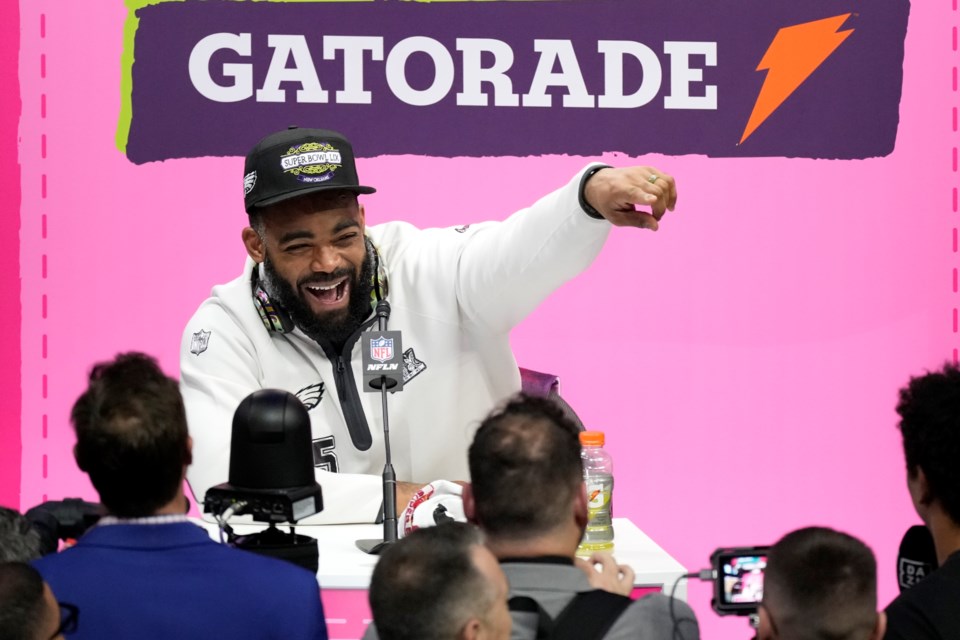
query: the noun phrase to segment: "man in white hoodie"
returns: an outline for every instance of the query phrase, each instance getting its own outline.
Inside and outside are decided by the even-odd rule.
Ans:
[[[397,504],[401,509],[423,484],[435,479],[462,480],[467,477],[466,454],[474,425],[501,400],[520,390],[520,374],[509,344],[509,331],[553,291],[585,269],[599,253],[612,224],[656,229],[660,219],[677,202],[674,179],[648,166],[618,169],[596,164],[586,167],[564,186],[505,220],[454,228],[420,230],[400,221],[366,227],[364,210],[356,195],[375,191],[358,180],[351,143],[334,131],[293,128],[266,136],[247,156],[244,177],[245,206],[251,222],[242,235],[249,258],[239,279],[216,287],[186,326],[181,345],[181,385],[194,442],[194,461],[188,477],[195,496],[201,501],[209,487],[227,481],[232,414],[242,399],[257,388],[280,388],[298,395],[310,411],[317,478],[324,491],[324,510],[308,523],[374,522],[381,507],[384,448],[380,395],[360,393],[361,367],[360,334],[376,326],[373,308],[382,299],[391,304],[390,328],[403,331],[404,392],[391,397],[390,421],[393,462],[398,477]]]

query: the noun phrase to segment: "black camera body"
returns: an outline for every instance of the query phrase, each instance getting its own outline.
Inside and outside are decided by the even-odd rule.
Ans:
[[[30,509],[24,515],[39,535],[41,544],[41,553],[45,555],[58,551],[60,540],[76,539],[97,523],[106,512],[102,504],[89,502],[76,498],[67,498],[61,501],[48,501]]]
[[[714,574],[714,595],[711,603],[714,610],[721,616],[732,615],[746,616],[756,613],[763,596],[763,582],[769,548],[765,546],[741,547],[722,548],[715,550],[711,556],[711,562]]]

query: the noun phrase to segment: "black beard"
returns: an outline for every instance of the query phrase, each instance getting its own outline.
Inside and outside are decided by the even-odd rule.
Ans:
[[[278,273],[267,254],[264,259],[265,287],[270,296],[290,317],[296,326],[309,337],[318,343],[329,342],[340,352],[347,340],[371,314],[372,272],[372,262],[368,256],[364,257],[359,276],[355,270],[344,267],[328,274],[315,274],[299,279],[295,288]],[[303,286],[311,283],[324,284],[344,277],[348,277],[350,298],[347,309],[330,313],[320,317],[312,310],[300,292]]]

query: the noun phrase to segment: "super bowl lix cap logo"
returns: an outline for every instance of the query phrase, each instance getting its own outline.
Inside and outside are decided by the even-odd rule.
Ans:
[[[325,182],[334,177],[334,172],[342,166],[341,152],[328,142],[307,142],[290,148],[280,159],[282,170],[286,173],[295,176],[300,182],[311,183]]]

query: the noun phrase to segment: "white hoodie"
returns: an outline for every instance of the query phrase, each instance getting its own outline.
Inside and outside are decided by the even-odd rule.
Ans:
[[[407,223],[393,222],[367,227],[367,235],[378,249],[389,277],[390,330],[401,330],[405,360],[404,389],[389,396],[391,450],[398,481],[425,483],[438,479],[468,480],[467,450],[479,421],[502,400],[520,390],[519,370],[509,346],[509,331],[553,291],[586,268],[598,254],[609,232],[609,222],[589,217],[578,204],[580,172],[565,186],[501,222],[487,222],[466,227],[419,230]],[[256,264],[248,258],[241,277],[216,287],[187,324],[181,341],[181,387],[194,448],[188,480],[198,500],[213,486],[228,481],[232,417],[238,404],[256,389],[277,388],[299,395],[311,415],[317,481],[322,486],[324,510],[302,523],[370,523],[376,520],[382,501],[381,474],[384,463],[382,410],[380,393],[360,393],[354,381],[362,381],[360,341],[355,344],[339,389],[333,365],[316,342],[297,329],[289,333],[267,330],[252,300],[251,277]],[[353,438],[343,414],[360,406],[367,426],[355,423]]]

